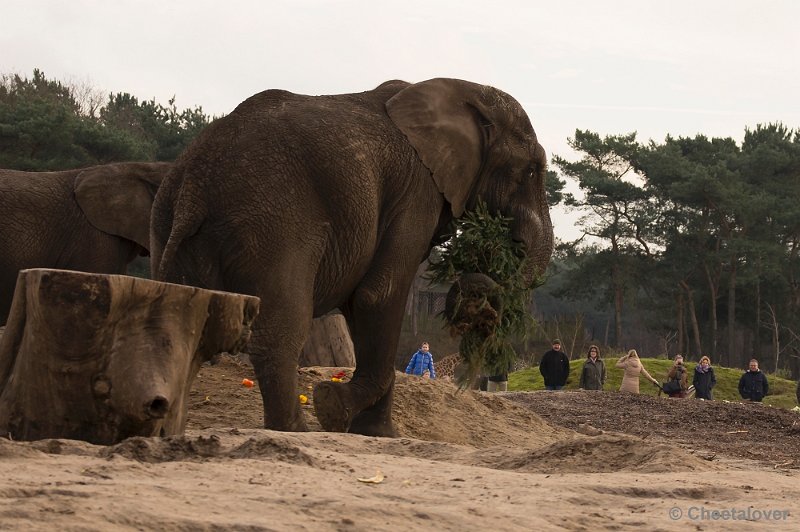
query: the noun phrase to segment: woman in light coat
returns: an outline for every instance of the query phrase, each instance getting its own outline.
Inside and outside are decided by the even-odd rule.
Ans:
[[[623,379],[620,388],[621,392],[639,393],[639,378],[640,374],[644,375],[646,378],[658,386],[658,381],[651,376],[646,370],[639,359],[637,352],[632,349],[616,363],[616,367],[624,369]]]

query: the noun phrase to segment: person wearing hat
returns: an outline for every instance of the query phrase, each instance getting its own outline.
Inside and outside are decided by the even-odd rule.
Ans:
[[[552,340],[552,349],[546,352],[543,356],[540,362],[539,367],[540,372],[543,377],[546,390],[561,390],[566,383],[570,371],[569,360],[567,356],[561,349],[561,343],[559,339]]]

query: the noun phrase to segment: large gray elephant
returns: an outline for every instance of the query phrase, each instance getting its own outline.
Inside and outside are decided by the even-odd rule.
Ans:
[[[551,258],[553,235],[544,186],[546,156],[523,109],[510,95],[491,87],[454,79],[438,78],[415,84],[392,80],[364,93],[311,97],[278,90],[263,91],[242,102],[232,113],[209,126],[182,155],[156,195],[151,222],[152,268],[155,279],[260,296],[262,309],[255,322],[249,350],[263,398],[265,427],[280,430],[306,430],[297,399],[297,360],[314,318],[338,306],[348,322],[356,353],[356,369],[349,383],[321,382],[314,390],[315,413],[324,429],[386,436],[394,434],[391,416],[395,356],[407,294],[418,265],[441,238],[449,222],[483,198],[492,211],[514,218],[512,237],[524,243],[534,268],[541,274]]]
[[[0,325],[6,322],[19,270],[31,268],[52,268],[114,274],[125,273],[127,265],[137,256],[149,250],[149,218],[153,199],[162,180],[171,167],[171,163],[132,162],[101,165],[80,169],[52,172],[29,172],[0,169],[0,291]]]

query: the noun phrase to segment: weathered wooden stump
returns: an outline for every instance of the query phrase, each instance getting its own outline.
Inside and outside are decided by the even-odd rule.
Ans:
[[[93,274],[62,270],[37,269],[20,271],[6,332],[0,340],[0,435],[22,440],[53,438],[79,439],[98,444],[112,444],[132,436],[182,435],[186,423],[189,390],[201,364],[222,352],[237,352],[249,339],[250,327],[258,312],[259,298],[118,275]]]
[[[335,367],[355,367],[355,361],[354,348],[344,316],[340,314],[330,314],[313,320],[312,327],[299,359],[299,366],[304,367],[314,366]]]

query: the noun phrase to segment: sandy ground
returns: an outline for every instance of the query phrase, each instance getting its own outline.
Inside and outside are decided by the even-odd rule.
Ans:
[[[219,365],[202,369],[193,387],[188,430],[181,438],[132,438],[109,448],[64,439],[19,443],[0,438],[0,530],[574,530],[620,529],[683,530],[800,529],[800,448],[796,414],[757,405],[661,399],[608,392],[547,392],[513,393],[457,392],[451,383],[397,375],[395,419],[401,438],[385,439],[322,432],[286,433],[261,430],[263,413],[258,387],[242,387],[242,378],[253,378],[250,366],[226,356]],[[299,392],[310,396],[305,408],[311,429],[319,428],[313,416],[313,397],[308,387],[336,371],[330,368],[302,368]]]

